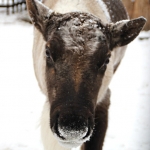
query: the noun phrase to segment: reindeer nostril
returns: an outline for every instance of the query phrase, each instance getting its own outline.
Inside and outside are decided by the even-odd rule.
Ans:
[[[89,118],[88,120],[88,129],[86,134],[82,139],[88,138],[89,137],[91,133],[91,129],[89,121]]]
[[[105,62],[105,64],[108,64],[109,63],[109,59],[106,59]]]
[[[65,139],[61,134],[59,131],[58,118],[56,122],[57,123],[55,123],[53,128],[54,132],[57,136],[63,140],[65,140]]]

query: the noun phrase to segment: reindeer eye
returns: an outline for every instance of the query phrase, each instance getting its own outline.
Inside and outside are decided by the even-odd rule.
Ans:
[[[99,69],[98,68],[99,72],[104,73],[106,71],[107,65],[109,62],[109,58],[107,58],[103,64],[103,65],[100,66],[98,63],[97,65]]]
[[[108,64],[109,63],[109,59],[108,57],[105,61],[105,64]]]
[[[46,60],[48,66],[51,67],[54,65],[54,62],[52,58],[50,49],[46,47],[45,53],[47,60],[46,58],[47,62]]]
[[[50,58],[50,53],[49,48],[48,50],[47,48],[45,53],[47,58]]]
[[[106,70],[107,66],[108,65],[104,64],[99,68],[99,72],[104,73]]]

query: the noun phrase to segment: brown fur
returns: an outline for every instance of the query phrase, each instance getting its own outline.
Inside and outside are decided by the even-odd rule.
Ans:
[[[111,18],[112,23],[113,22],[116,22],[122,20],[124,20],[128,18],[128,15],[126,10],[124,6],[123,5],[122,1],[120,0],[102,0],[106,5]]]
[[[90,140],[91,141],[87,141],[84,145],[83,143],[81,150],[102,150],[104,138],[106,133],[106,131],[108,124],[108,110],[110,103],[110,90],[108,89],[106,94],[102,103],[98,104],[97,105],[95,112],[95,126],[93,134]]]

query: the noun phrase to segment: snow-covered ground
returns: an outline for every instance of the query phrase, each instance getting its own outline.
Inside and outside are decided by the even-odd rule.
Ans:
[[[0,150],[43,150],[40,139],[39,124],[40,115],[45,98],[40,91],[35,78],[32,63],[32,50],[33,28],[30,24],[19,21],[16,16],[6,16],[3,12],[0,16]],[[150,32],[141,32],[140,37],[149,37],[144,40],[139,40],[139,36],[136,40],[129,45],[125,58],[123,60],[121,65],[115,75],[110,86],[112,91],[111,104],[109,112],[109,125],[104,145],[104,150],[150,150]]]

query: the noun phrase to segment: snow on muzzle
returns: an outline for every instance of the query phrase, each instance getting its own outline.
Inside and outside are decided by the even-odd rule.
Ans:
[[[60,112],[55,113],[55,115],[51,116],[51,128],[55,136],[58,140],[59,143],[63,146],[69,148],[77,147],[79,146],[86,141],[88,141],[89,140],[91,135],[92,135],[94,123],[92,115],[89,113],[82,112],[81,114],[77,113],[68,111],[66,112],[60,113]]]

